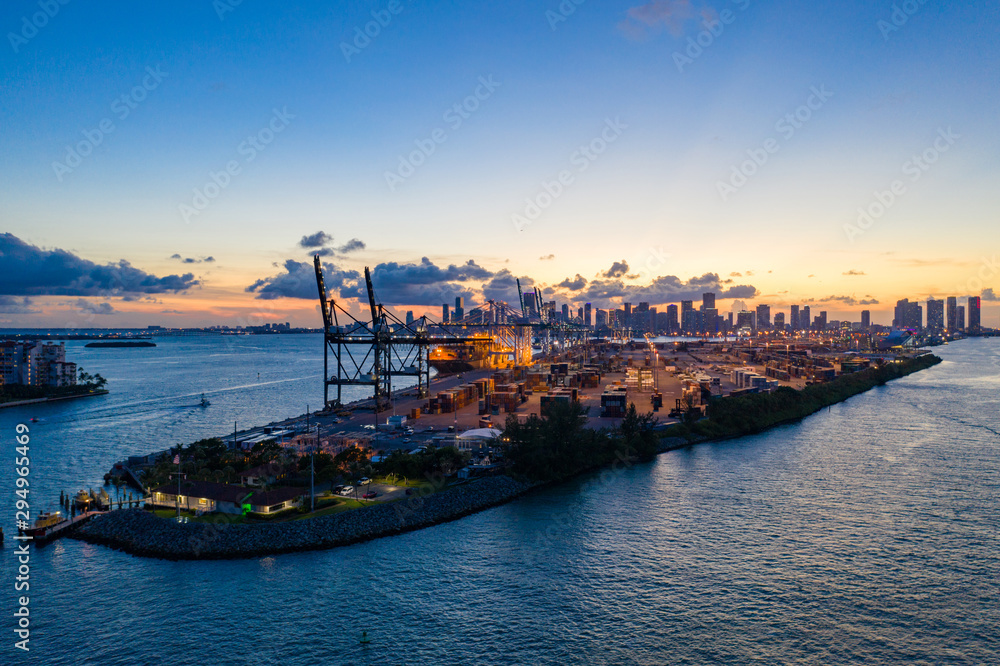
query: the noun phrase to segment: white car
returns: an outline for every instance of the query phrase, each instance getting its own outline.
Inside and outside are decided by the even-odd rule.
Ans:
[[[371,483],[370,479],[366,477],[367,478],[362,478],[358,483],[359,487],[361,485],[365,485]]]
[[[345,486],[340,492],[339,494],[343,496],[347,496],[353,494],[354,490],[355,489],[351,486]]]

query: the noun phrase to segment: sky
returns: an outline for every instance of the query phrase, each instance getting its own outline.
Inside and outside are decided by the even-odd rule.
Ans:
[[[624,301],[662,305],[717,291],[724,312],[735,298],[783,311],[798,303],[856,322],[867,308],[875,322],[888,324],[897,299],[981,295],[984,326],[1000,326],[999,228],[1000,104],[1000,5],[994,2],[847,0],[835,3],[741,0],[556,0],[491,4],[397,0],[348,3],[209,0],[153,4],[11,0],[0,7],[0,127],[0,327],[98,327],[242,325],[289,321],[296,326],[321,326],[311,256],[320,251],[331,295],[356,312],[364,266],[371,267],[378,297],[396,310],[439,315],[441,304],[463,295],[468,306],[492,298],[517,303],[515,278],[543,289],[547,300],[614,308]]]

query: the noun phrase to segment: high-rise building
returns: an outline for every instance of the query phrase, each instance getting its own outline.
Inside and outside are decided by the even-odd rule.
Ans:
[[[939,299],[929,298],[927,302],[927,328],[933,331],[942,331],[945,327],[945,302]]]
[[[704,321],[703,332],[711,335],[719,332],[719,319],[718,310],[713,307],[711,308],[705,308],[703,312]]]
[[[770,305],[761,304],[756,307],[756,321],[758,329],[763,330],[771,329],[771,320]]]
[[[956,331],[966,331],[966,310],[965,306],[959,305],[957,308],[957,322]]]
[[[564,303],[561,308],[562,322],[568,322],[570,318],[570,312],[568,304]]]
[[[736,324],[737,328],[748,328],[752,330],[756,328],[756,316],[755,312],[747,311],[742,311],[737,314],[737,320]]]
[[[413,311],[407,311],[406,314],[406,322],[407,326],[409,326],[413,324],[414,320],[414,316]]]
[[[708,293],[704,293],[703,296],[702,310],[715,309],[716,307],[716,294],[710,292]]]
[[[968,298],[968,331],[969,335],[977,336],[981,334],[981,297],[977,296],[973,296]]]
[[[631,327],[631,322],[632,308],[631,303],[623,303],[624,315],[623,325],[627,327]]]
[[[800,309],[799,318],[799,330],[803,330],[807,331],[810,330],[812,322],[811,315],[811,306],[804,306]]]
[[[608,311],[601,309],[597,309],[595,319],[595,328],[599,330],[608,328]]]
[[[587,302],[584,306],[583,315],[583,322],[584,326],[589,327],[593,327],[592,316],[592,304]]]
[[[668,305],[666,314],[667,318],[667,333],[673,335],[677,333],[680,329],[679,321],[678,308],[679,307],[675,304]]]
[[[455,298],[455,302],[454,317],[455,320],[461,320],[464,316],[464,298],[460,296]]]
[[[782,311],[774,314],[773,321],[773,327],[775,331],[782,332],[785,330],[785,315]]]
[[[953,296],[947,298],[947,331],[952,332],[959,330],[958,325],[958,309],[957,298]]]
[[[828,315],[827,311],[821,311],[816,318],[816,324],[815,328],[819,331],[824,331],[827,329],[828,321]]]
[[[681,331],[685,334],[693,334],[697,332],[697,322],[695,317],[695,313],[692,300],[681,301]]]
[[[893,325],[895,328],[904,329],[919,330],[922,326],[923,316],[923,308],[916,302],[911,303],[908,299],[902,299],[897,302],[894,312],[894,320]]]
[[[869,329],[871,326],[871,313],[868,309],[861,312],[861,328],[865,330]]]
[[[792,305],[790,309],[790,327],[793,332],[799,330],[800,330],[800,315],[799,311],[800,307],[799,305]]]
[[[652,333],[656,333],[658,329],[657,323],[658,315],[657,308],[651,306],[648,311],[648,330]]]
[[[442,323],[446,323],[450,321],[449,310],[449,304],[442,304]]]

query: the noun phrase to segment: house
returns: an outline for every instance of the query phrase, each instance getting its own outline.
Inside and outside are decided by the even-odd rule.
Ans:
[[[253,486],[257,487],[274,484],[278,479],[278,471],[283,470],[284,466],[276,462],[263,464],[246,470],[240,474],[240,483],[246,486]]]
[[[205,513],[216,512],[231,514],[239,514],[250,512],[265,514],[275,513],[295,506],[303,490],[296,488],[279,488],[267,491],[262,491],[236,485],[185,479],[180,482],[180,507],[188,511]],[[176,508],[178,504],[178,486],[174,482],[152,489],[148,505],[164,508]]]

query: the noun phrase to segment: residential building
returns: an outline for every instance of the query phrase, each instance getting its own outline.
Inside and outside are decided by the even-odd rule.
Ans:
[[[982,333],[981,326],[981,297],[975,296],[968,298],[968,331],[969,335],[977,336]]]
[[[958,323],[958,310],[957,297],[952,296],[947,298],[947,331],[952,332],[959,330]]]
[[[945,302],[939,299],[929,298],[927,302],[927,328],[933,331],[942,331],[945,327]]]

